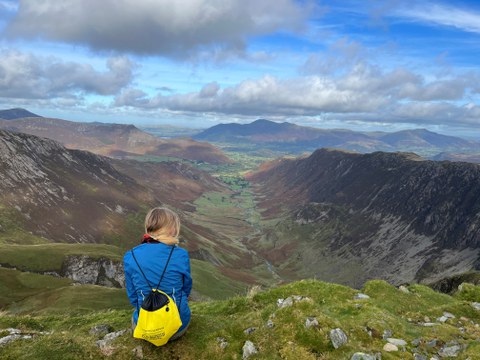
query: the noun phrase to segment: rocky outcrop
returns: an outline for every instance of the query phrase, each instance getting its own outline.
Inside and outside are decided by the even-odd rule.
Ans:
[[[102,258],[96,259],[83,255],[71,255],[66,257],[63,263],[60,275],[71,279],[80,284],[91,284],[112,287],[122,288],[125,287],[125,282],[123,266],[121,262],[112,260],[107,258]]]

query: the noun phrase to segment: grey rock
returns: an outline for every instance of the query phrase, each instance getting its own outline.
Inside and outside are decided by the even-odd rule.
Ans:
[[[89,333],[92,335],[97,336],[104,336],[110,332],[111,332],[112,328],[110,325],[106,324],[99,324],[90,329]]]
[[[319,323],[316,317],[309,317],[306,319],[305,326],[308,329],[312,327],[318,327],[319,325]]]
[[[255,346],[252,342],[247,340],[244,345],[242,349],[243,350],[243,354],[242,358],[243,360],[247,359],[251,356],[258,353],[258,351]]]
[[[2,346],[14,341],[18,340],[22,338],[22,335],[14,334],[10,335],[8,335],[4,337],[0,338],[0,346]]]
[[[474,309],[480,311],[480,303],[476,302],[472,302],[471,305]]]
[[[216,339],[219,343],[219,345],[221,349],[225,349],[228,345],[228,343],[226,339],[222,337],[217,337]]]
[[[448,312],[444,312],[443,315],[444,317],[451,318],[456,318],[455,315],[452,314]]]
[[[70,255],[65,257],[60,274],[61,276],[69,278],[80,284],[90,284],[121,288],[125,287],[125,281],[123,267],[123,263],[120,261],[116,261],[106,258],[95,259],[85,255]]]
[[[410,292],[407,287],[406,287],[402,285],[399,287],[399,290],[404,293],[409,294]]]
[[[354,300],[370,299],[371,298],[367,295],[362,293],[359,293],[354,296]]]
[[[451,346],[446,346],[440,349],[440,350],[438,353],[439,356],[444,357],[457,357],[459,352],[462,350],[462,346],[458,345],[455,345]]]
[[[449,319],[449,318],[445,316],[440,316],[442,317],[437,318],[437,321],[444,323]]]
[[[133,355],[134,353],[135,358],[139,359],[143,359],[144,355],[143,353],[143,349],[141,345],[140,345],[136,347],[132,350]]]
[[[283,308],[294,305],[293,304],[293,298],[291,297],[289,297],[285,299],[278,299],[277,301],[277,305],[279,308]]]
[[[371,338],[373,335],[372,329],[368,328],[370,327],[365,327],[364,329]]]
[[[360,352],[356,352],[358,353],[354,353],[350,360],[380,360],[376,355],[364,354],[366,353]]]
[[[393,333],[393,331],[388,329],[387,329],[383,331],[383,337],[382,335],[383,340],[387,340],[387,339],[392,337]]]
[[[414,356],[414,360],[428,360],[427,356],[415,353]]]
[[[329,335],[330,337],[331,342],[335,349],[337,349],[341,346],[348,342],[348,339],[346,335],[342,329],[338,328],[331,330]]]
[[[413,340],[412,339],[411,344],[412,346],[416,346],[420,345],[421,341],[421,338],[417,338]]]
[[[434,340],[431,340],[427,342],[426,343],[425,345],[430,348],[436,347],[437,345],[437,339],[432,339]]]
[[[423,325],[421,326],[428,327],[432,327],[440,325],[439,323],[426,322],[420,325]]]
[[[251,327],[246,329],[245,328],[244,332],[247,336],[248,335],[252,333],[258,329],[255,327]]]
[[[406,346],[407,344],[407,342],[405,340],[401,339],[392,338],[388,338],[386,339],[388,343],[398,346]]]
[[[399,350],[398,346],[390,343],[388,343],[384,345],[383,350],[387,352],[395,352]]]
[[[272,320],[270,319],[269,319],[266,324],[267,327],[269,328],[273,328],[275,326]]]
[[[114,341],[115,339],[124,334],[127,330],[119,330],[121,331],[113,332],[109,333],[105,335],[103,339],[101,340],[96,341],[97,346],[101,348],[101,349],[106,347],[110,345],[110,343]]]

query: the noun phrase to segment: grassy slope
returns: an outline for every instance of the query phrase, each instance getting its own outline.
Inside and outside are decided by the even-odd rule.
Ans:
[[[114,289],[100,286],[86,285],[72,286],[72,280],[10,269],[0,267],[0,308],[12,313],[23,314],[47,314],[66,311],[68,312],[84,310],[92,311],[110,308],[117,309],[131,309],[124,289]],[[69,253],[78,254],[77,250],[82,250],[81,254],[87,254],[94,257],[100,256],[119,257],[115,248],[105,245],[82,245],[62,244],[52,244],[50,249],[40,248],[36,251],[29,251],[35,248],[30,246],[10,252],[12,246],[6,247],[7,251],[1,251],[2,247],[0,245],[0,262],[4,262],[7,256],[12,256],[14,264],[17,268],[22,268],[27,266],[29,270],[41,271],[58,270],[64,255]],[[211,264],[203,261],[192,259],[191,263],[195,294],[201,298],[223,299],[233,296],[246,293],[246,287],[243,283],[229,279],[219,270]]]
[[[467,346],[459,358],[478,359],[480,330],[475,324],[480,322],[480,312],[475,310],[464,299],[437,293],[426,287],[417,285],[410,286],[411,294],[406,294],[382,281],[370,281],[362,291],[372,297],[367,300],[353,300],[356,290],[338,285],[310,280],[305,280],[256,294],[252,297],[236,297],[228,300],[197,303],[192,303],[192,322],[186,336],[178,341],[160,348],[132,338],[127,333],[115,342],[114,359],[132,359],[132,348],[142,345],[145,359],[215,359],[219,358],[240,359],[244,342],[251,339],[260,352],[251,359],[348,359],[357,351],[372,353],[382,352],[382,359],[412,359],[411,345],[407,345],[407,352],[387,353],[381,350],[386,342],[381,338],[384,330],[393,330],[393,336],[410,342],[418,338],[422,339],[419,350],[433,356],[445,342],[454,340]],[[92,312],[81,315],[64,316],[54,315],[34,317],[5,315],[0,318],[0,328],[15,327],[30,331],[50,331],[50,335],[39,335],[32,340],[21,340],[1,348],[1,359],[65,359],[104,358],[95,345],[96,338],[89,334],[89,329],[98,324],[109,323],[115,330],[128,329],[130,324],[130,311],[111,310],[103,312]],[[329,341],[328,334],[330,329],[341,327],[350,338],[347,344],[335,350]],[[427,316],[434,320],[445,311],[453,313],[457,317],[435,327],[424,327],[416,324]],[[283,309],[277,309],[276,300],[293,295],[308,296],[312,301],[303,301]],[[305,329],[304,324],[308,316],[316,316],[320,324],[319,328]],[[480,302],[479,287],[472,287],[469,296]],[[224,337],[230,344],[222,351],[216,337]],[[436,338],[438,345],[429,349],[424,343]],[[267,328],[266,323],[273,313],[275,327]],[[247,336],[243,330],[253,326],[258,329]],[[366,332],[366,326],[371,331],[372,337]],[[466,330],[461,333],[460,325]],[[363,304],[359,309],[355,304]]]
[[[9,265],[25,271],[41,272],[48,271],[60,271],[63,261],[65,256],[72,255],[85,255],[94,258],[106,257],[115,260],[121,260],[123,256],[124,251],[118,247],[102,244],[73,244],[51,243],[50,244],[34,245],[10,245],[0,244],[0,263]]]

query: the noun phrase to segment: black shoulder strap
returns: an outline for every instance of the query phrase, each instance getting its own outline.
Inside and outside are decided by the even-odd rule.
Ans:
[[[163,279],[165,272],[171,257],[175,246],[172,246],[170,253],[163,271],[160,279],[156,288],[157,289],[159,288],[160,284]],[[142,275],[146,281],[149,287],[153,289],[153,288],[146,277],[137,260],[134,254],[133,248],[131,251],[133,258],[137,265]]]

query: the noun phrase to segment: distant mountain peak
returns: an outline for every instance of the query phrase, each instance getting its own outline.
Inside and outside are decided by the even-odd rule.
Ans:
[[[10,109],[0,110],[0,119],[11,120],[22,118],[40,117],[42,116],[33,113],[25,109],[21,108],[14,108]]]

